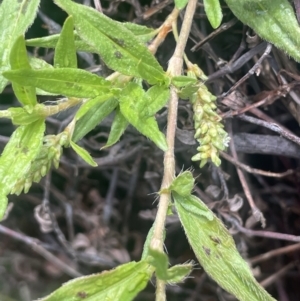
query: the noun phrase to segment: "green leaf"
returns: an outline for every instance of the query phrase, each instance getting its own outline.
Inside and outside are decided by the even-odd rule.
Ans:
[[[299,50],[300,46],[300,28],[293,9],[288,0],[275,0],[271,1],[267,0],[244,0],[240,1],[232,0],[225,0],[225,1],[236,17],[249,26],[262,38],[273,44],[277,47],[285,51],[289,55],[293,57],[296,61],[300,62],[300,54]]]
[[[152,226],[148,232],[145,243],[144,243],[142,256],[141,258],[142,260],[146,259],[149,255],[150,246],[153,235],[155,222],[154,222]]]
[[[3,77],[2,72],[10,69],[9,57],[12,46],[19,36],[24,34],[29,26],[31,25],[36,15],[39,6],[40,0],[2,0],[0,7],[0,33],[1,31],[0,40],[0,56],[1,60],[0,69],[0,93],[1,93],[9,81]]]
[[[155,36],[157,32],[151,28],[144,26],[132,23],[122,23],[123,26],[129,30],[142,42],[147,42]],[[52,35],[39,38],[35,38],[26,40],[26,46],[38,47],[51,48],[55,48],[59,38],[60,34],[56,34]],[[78,32],[73,32],[74,37],[75,41],[75,47],[77,51],[81,51],[85,52],[96,53],[97,51],[81,38],[77,33]]]
[[[155,266],[155,272],[158,279],[172,283],[175,283],[183,281],[190,273],[192,269],[192,264],[190,264],[176,265],[170,268],[168,268],[169,264],[168,262],[168,258],[166,254],[150,248],[149,251],[149,256],[152,256],[147,259],[151,265]]]
[[[194,179],[192,173],[189,171],[185,171],[181,173],[173,180],[173,181],[170,187],[171,190],[176,192],[177,193],[182,196],[186,196],[190,195],[192,190],[194,186]]]
[[[161,109],[165,106],[168,101],[170,97],[170,91],[168,87],[166,86],[162,86],[156,85],[151,87],[151,88],[147,90],[145,97],[148,98],[144,108],[141,112],[141,116],[144,117],[149,117],[153,116]]]
[[[98,103],[94,106],[89,109],[85,115],[76,122],[76,124],[74,132],[72,138],[73,141],[76,142],[81,139],[89,132],[92,130],[107,116],[117,107],[118,103],[117,99],[116,98],[112,98],[110,99],[109,99],[103,103]]]
[[[202,205],[206,207],[206,211],[211,213],[214,218],[210,219],[198,212],[186,208],[194,208],[193,196],[187,197],[183,197],[176,193],[174,193],[175,206],[189,242],[193,249],[200,263],[209,276],[213,278],[221,287],[232,294],[241,301],[256,301],[260,300],[269,301],[275,301],[259,284],[254,278],[248,265],[240,255],[237,250],[234,241],[226,228],[222,223],[210,210],[203,202]]]
[[[113,95],[112,93],[108,93],[108,94],[103,95],[87,100],[80,108],[77,112],[75,116],[76,120],[78,120],[84,116],[91,108],[98,105],[113,97]]]
[[[129,30],[138,38],[140,42],[144,42],[145,43],[152,39],[157,33],[157,31],[151,28],[133,23],[126,22],[121,24],[124,26]]]
[[[188,199],[188,201],[184,202],[183,201],[180,205],[188,212],[190,212],[196,215],[200,218],[206,217],[205,218],[210,221],[212,221],[214,219],[214,215],[212,211],[207,207],[205,203],[204,203],[198,198],[197,197],[190,194],[188,195],[181,195],[174,191],[173,191],[172,195],[177,196],[184,197]]]
[[[197,83],[197,79],[191,77],[185,76],[176,76],[171,78],[171,83],[178,88],[180,88],[191,85]]]
[[[97,164],[86,150],[81,147],[72,141],[70,141],[70,145],[75,152],[87,163],[92,166],[96,167],[97,165]]]
[[[43,69],[53,69],[53,66],[45,61],[45,60],[39,58],[33,57],[29,57],[29,61],[31,68],[36,70]]]
[[[55,0],[55,2],[66,11],[73,16],[75,27],[82,39],[84,40],[96,50],[108,67],[123,74],[143,78],[151,84],[166,82],[168,78],[162,68],[146,46],[141,43],[132,32],[127,29],[120,23],[109,18],[95,10],[89,7],[75,3],[69,0]]]
[[[182,9],[187,5],[188,1],[189,0],[174,0],[176,8],[178,9]]]
[[[57,44],[60,34],[56,34],[52,35],[39,38],[30,39],[26,40],[26,44],[27,46],[38,47],[51,48],[55,48]],[[80,36],[75,32],[73,33],[74,37],[75,49],[78,51],[88,52],[92,53],[96,53],[97,51],[92,47],[80,38]]]
[[[31,68],[28,59],[25,43],[24,37],[20,36],[16,41],[13,46],[11,50],[10,57],[10,64],[12,70],[21,69],[26,69],[30,70]],[[28,86],[24,86],[14,83],[12,83],[13,90],[20,103],[24,105],[33,106],[37,103],[37,99],[35,89],[36,88]]]
[[[119,266],[115,270],[105,271],[100,274],[96,274],[82,277],[72,280],[66,283],[50,295],[38,301],[94,301],[98,300],[113,301],[128,301],[133,300],[138,293],[145,288],[153,272],[153,269],[150,264],[145,261],[138,262],[132,262]]]
[[[155,267],[155,272],[158,278],[162,280],[167,281],[169,280],[168,274],[167,272],[169,264],[167,255],[165,253],[149,248],[149,253],[148,255],[152,257],[149,261],[149,263]]]
[[[55,48],[54,63],[54,67],[59,68],[77,68],[77,60],[75,44],[74,37],[74,24],[72,16],[69,16],[64,23],[62,30]]]
[[[172,284],[182,282],[188,277],[192,270],[193,266],[193,264],[191,263],[187,263],[185,264],[180,264],[170,267],[167,271],[168,279],[167,281]]]
[[[10,112],[11,116],[10,115],[13,124],[16,125],[28,125],[42,118],[41,114],[38,111],[34,110],[29,112],[29,110],[25,108],[21,107],[12,107],[7,110]]]
[[[103,78],[84,70],[72,68],[61,68],[59,69],[31,70],[25,70],[27,69],[8,71],[4,72],[4,76],[12,81],[22,85],[27,85],[39,88],[46,91],[63,95],[70,97],[77,97],[82,98],[95,97],[99,95],[108,94],[111,83]]]
[[[26,176],[32,162],[37,155],[42,145],[42,142],[45,129],[45,124],[44,120],[39,120],[37,121],[25,126],[21,126],[17,128],[6,145],[0,158],[0,220],[1,220],[6,210],[7,200],[6,196],[8,195],[18,180]]]
[[[221,6],[219,0],[203,0],[204,8],[209,21],[212,27],[215,28],[219,27],[221,23],[223,15],[222,16],[222,11]]]
[[[129,123],[120,111],[119,107],[116,111],[116,113],[111,127],[109,135],[108,140],[105,146],[100,149],[103,149],[109,147],[113,145],[118,142],[120,138],[123,134],[127,127]]]
[[[122,91],[121,96],[119,100],[120,104],[120,110],[123,115],[127,120],[130,123],[140,132],[154,142],[158,147],[164,151],[167,150],[167,145],[165,137],[159,130],[158,125],[154,117],[146,117],[141,116],[141,112],[144,108],[147,103],[148,99],[143,89],[137,84],[133,83],[129,83]]]
[[[36,70],[43,69],[53,69],[54,67],[50,64],[43,60],[39,58],[33,57],[31,57],[30,56],[29,61],[31,68]],[[39,95],[56,96],[60,95],[57,93],[53,93],[47,92],[43,90],[36,88],[36,94]]]

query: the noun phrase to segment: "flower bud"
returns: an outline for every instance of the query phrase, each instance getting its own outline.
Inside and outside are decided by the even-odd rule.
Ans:
[[[190,159],[193,161],[200,161],[201,159],[201,154],[199,153],[195,155]]]
[[[200,137],[201,135],[201,128],[197,128],[195,132],[194,138],[196,139]]]
[[[30,177],[25,180],[24,189],[24,193],[28,193],[29,190],[32,185],[32,178]]]

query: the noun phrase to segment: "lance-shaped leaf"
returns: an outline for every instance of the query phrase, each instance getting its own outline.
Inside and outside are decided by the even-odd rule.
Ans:
[[[0,158],[0,220],[1,220],[6,209],[7,200],[6,195],[10,193],[16,182],[20,179],[26,176],[32,162],[37,155],[42,145],[42,142],[45,129],[45,124],[44,120],[39,120],[37,121],[25,126],[21,126],[17,128],[6,145]]]
[[[110,131],[107,143],[106,144],[102,149],[109,147],[113,145],[118,142],[121,136],[122,136],[128,125],[129,124],[126,118],[124,117],[119,108],[118,108],[115,115]]]
[[[141,25],[133,23],[127,22],[121,24],[126,28],[132,32],[140,42],[144,42],[145,43],[152,39],[157,33],[157,31],[151,28]]]
[[[76,142],[85,136],[86,134],[92,130],[107,116],[117,107],[118,103],[117,99],[116,98],[112,98],[107,100],[103,103],[98,103],[94,106],[89,109],[84,116],[77,121],[76,124],[74,132],[72,138],[73,141]]]
[[[137,84],[133,83],[129,83],[123,90],[119,99],[121,112],[126,119],[130,123],[140,132],[151,140],[160,148],[165,151],[167,149],[167,145],[165,137],[159,130],[158,125],[154,117],[145,117],[141,116],[141,114],[147,104],[149,99],[146,95],[144,90]]]
[[[155,225],[155,221],[152,226],[148,232],[146,239],[146,241],[144,243],[142,255],[141,259],[143,260],[147,258],[149,255],[149,253],[151,242],[153,235]]]
[[[153,38],[156,35],[157,31],[151,28],[133,23],[122,23],[123,26],[129,30],[138,38],[140,42],[147,42]],[[56,34],[52,35],[39,38],[35,38],[26,40],[26,46],[38,47],[51,48],[55,48],[59,38],[61,34]],[[96,53],[97,51],[86,42],[74,31],[75,46],[76,50],[86,52]]]
[[[72,68],[61,68],[59,69],[31,70],[26,69],[7,71],[4,73],[5,77],[21,85],[37,87],[48,92],[60,94],[69,97],[77,97],[82,98],[95,97],[99,95],[108,94],[111,83],[103,78],[84,70]]]
[[[232,294],[241,301],[275,301],[259,284],[254,278],[248,265],[239,254],[237,250],[233,239],[228,231],[222,223],[210,210],[206,205],[194,196],[181,196],[174,192],[173,195],[175,202],[175,206],[189,242],[193,249],[200,263],[209,276],[213,278],[220,286]],[[201,211],[195,205],[195,201],[201,202]],[[210,216],[213,218],[206,218]]]
[[[300,62],[300,54],[299,50],[300,46],[300,28],[293,9],[288,0],[243,0],[239,1],[233,0],[225,0],[225,1],[236,17],[249,26],[261,37],[275,45],[277,47],[285,51],[289,55],[293,57],[296,61]]]
[[[69,16],[64,23],[62,30],[55,48],[54,63],[54,67],[59,68],[69,67],[70,68],[76,68],[77,66],[77,60],[75,44],[74,37],[74,24],[72,16]]]
[[[72,141],[70,141],[70,145],[77,154],[87,163],[92,166],[96,167],[97,165],[97,164],[86,150],[81,147]]]
[[[28,59],[25,43],[24,37],[20,36],[16,41],[13,46],[11,50],[10,57],[10,64],[12,70],[21,69],[26,69],[30,70],[31,68]],[[12,83],[13,90],[20,103],[24,105],[33,106],[37,103],[37,99],[36,95],[35,88],[30,86],[23,86],[16,83]]]
[[[29,60],[30,65],[32,69],[37,69],[35,70],[44,69],[53,69],[53,66],[45,61],[39,58],[34,57],[30,57]],[[56,96],[60,94],[47,92],[46,91],[36,88],[36,94],[39,95]]]
[[[148,99],[143,110],[141,111],[140,115],[143,117],[150,117],[154,115],[161,109],[165,106],[169,99],[170,95],[170,91],[168,87],[163,85],[164,86],[155,85],[148,89],[146,93],[145,98],[149,98]]]
[[[96,10],[86,6],[75,3],[69,0],[56,0],[55,2],[69,14],[73,16],[76,30],[83,40],[97,50],[103,60],[110,68],[123,74],[137,77],[141,77],[146,80],[151,84],[165,82],[169,79],[162,68],[146,46],[141,43],[130,30],[126,29],[122,24],[107,17]]]
[[[119,266],[115,270],[105,271],[100,274],[96,274],[75,279],[68,282],[48,296],[38,300],[41,301],[97,301],[95,300],[128,301],[133,300],[138,293],[145,288],[153,272],[153,267],[145,261],[141,261],[139,262],[132,262]]]
[[[113,97],[113,94],[111,93],[106,93],[108,94],[98,96],[94,98],[88,100],[83,104],[82,104],[80,108],[77,112],[75,116],[76,120],[78,120],[81,118],[92,108],[100,104]]]
[[[45,61],[45,60],[39,58],[33,57],[29,57],[29,62],[32,69],[37,69],[35,70],[44,69],[53,69],[53,66]]]
[[[221,6],[219,0],[204,0],[203,2],[205,11],[209,21],[212,27],[215,28],[219,27],[221,23],[222,19],[222,11]]]
[[[36,15],[39,6],[40,0],[2,0],[0,6],[0,33],[1,31],[0,40],[0,56],[1,60],[0,69],[0,93],[2,92],[9,80],[3,77],[2,72],[10,68],[9,58],[11,49],[14,43],[20,35],[22,35],[26,32],[27,28],[31,25]]]
[[[55,48],[57,44],[60,34],[53,34],[55,35],[51,35],[39,38],[35,38],[26,40],[26,44],[27,46],[38,47],[51,48]],[[96,50],[80,38],[80,37],[75,31],[74,34],[73,32],[74,36],[75,49],[78,51],[88,52],[92,53],[96,53]]]

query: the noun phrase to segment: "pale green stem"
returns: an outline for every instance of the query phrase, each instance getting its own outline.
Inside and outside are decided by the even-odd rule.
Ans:
[[[43,105],[38,107],[38,111],[39,110],[41,111],[39,112],[45,116],[49,116],[53,115],[70,108],[79,104],[82,103],[82,99],[76,98],[68,98],[66,101],[59,103],[56,105],[48,106],[50,105]]]
[[[153,236],[151,242],[151,247],[159,251],[163,252],[164,235],[165,221],[171,196],[168,189],[175,176],[175,166],[174,147],[177,119],[178,97],[176,88],[172,85],[171,90],[171,95],[168,107],[168,120],[166,137],[168,145],[168,149],[165,153],[164,158],[164,173],[161,188],[162,192],[160,196],[156,218],[154,226]],[[181,75],[183,64],[183,59],[184,51],[190,31],[195,10],[196,10],[197,0],[190,0],[187,6],[180,34],[178,40],[174,53],[169,63],[168,73],[172,76],[177,76]],[[166,301],[165,288],[165,282],[158,279],[157,280],[156,301]]]
[[[162,280],[157,279],[156,286],[156,301],[165,301],[166,299],[165,289],[166,285],[165,281],[160,281]]]
[[[7,110],[1,110],[0,113],[0,118],[11,118],[11,112]]]

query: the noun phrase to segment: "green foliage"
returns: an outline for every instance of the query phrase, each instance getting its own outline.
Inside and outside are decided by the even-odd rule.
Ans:
[[[169,100],[170,94],[169,88],[165,86],[160,86],[156,85],[147,90],[146,94],[143,97],[143,103],[141,103],[141,108],[140,115],[143,117],[151,117],[153,116],[166,105],[167,101]]]
[[[53,93],[57,93],[69,97],[74,97],[83,98],[94,97],[105,94],[110,92],[111,84],[103,78],[84,70],[73,68],[58,68],[56,69],[52,69],[30,70],[22,69],[3,72],[3,75],[10,80],[21,85],[32,86]]]
[[[188,171],[184,171],[184,172],[179,174],[174,180],[170,186],[170,189],[175,192],[182,196],[190,195],[194,185],[194,179],[192,173]]]
[[[44,176],[48,173],[50,169],[52,164],[58,169],[60,158],[62,154],[62,147],[68,140],[68,133],[63,132],[58,135],[46,135],[42,141],[42,145],[34,159],[30,163],[30,165],[26,173],[26,177],[21,177],[16,183],[10,193],[18,195],[24,190],[24,194],[28,192],[33,182],[39,182],[43,176]]]
[[[133,299],[147,284],[154,270],[146,260],[138,262],[132,262],[119,266],[115,269],[110,271],[106,271],[102,273],[78,278],[68,282],[50,295],[38,300],[43,301],[79,301],[84,300],[89,301],[98,300],[117,301],[115,300],[129,301]]]
[[[16,41],[13,46],[11,50],[10,57],[10,64],[12,70],[21,69],[30,70],[31,68],[29,63],[25,43],[24,37],[20,36]],[[37,99],[36,95],[35,88],[30,86],[23,86],[16,83],[11,83],[15,94],[21,104],[31,107],[37,104]]]
[[[209,21],[210,21],[211,26],[214,28],[216,28],[220,26],[222,19],[222,13],[221,6],[219,0],[204,0],[203,2],[205,11]]]
[[[203,166],[210,158],[215,165],[220,165],[219,152],[227,147],[228,138],[216,110],[215,98],[201,81],[207,78],[197,65],[188,65],[187,75],[170,78],[144,43],[150,41],[159,31],[135,24],[117,22],[93,9],[69,0],[58,0],[54,1],[70,15],[66,20],[60,34],[26,41],[31,46],[55,48],[54,67],[38,58],[28,58],[23,35],[35,17],[39,4],[38,0],[3,0],[0,6],[0,58],[0,93],[10,80],[14,91],[21,105],[0,112],[0,117],[10,119],[16,127],[0,158],[0,221],[4,215],[7,205],[7,195],[13,193],[18,195],[23,191],[27,193],[33,182],[39,182],[49,171],[52,165],[58,169],[63,147],[71,147],[84,161],[93,166],[97,165],[88,152],[76,143],[97,126],[105,118],[113,112],[114,118],[105,148],[119,142],[127,126],[131,125],[163,151],[168,149],[166,138],[159,128],[155,116],[167,103],[170,97],[170,85],[175,86],[180,96],[192,103],[194,114],[195,138],[200,144],[197,155],[192,158]],[[240,300],[273,300],[254,279],[248,266],[237,251],[233,239],[223,224],[203,202],[191,194],[194,184],[193,175],[188,170],[177,176],[169,186],[159,193],[172,193],[176,209],[189,241],[196,255],[206,272],[222,287]],[[191,263],[170,267],[166,254],[151,247],[154,225],[148,233],[141,262],[128,263],[103,273],[79,278],[69,282],[41,301],[115,300],[128,301],[133,299],[147,284],[154,272],[159,280],[174,283],[183,281],[193,269]],[[255,29],[262,37],[283,49],[299,61],[299,29],[291,7],[286,0],[264,1],[238,1],[226,0],[235,15],[244,22]],[[85,70],[78,69],[76,51],[97,53],[108,67],[120,73],[108,80]],[[60,134],[44,136],[46,117],[72,107],[77,110],[72,121]],[[206,15],[214,28],[220,25],[222,18],[222,11],[218,0],[204,0]],[[54,105],[38,104],[36,94],[65,96]],[[183,9],[189,0],[175,0],[176,9]]]
[[[70,145],[77,154],[87,163],[92,166],[97,166],[97,163],[95,162],[87,151],[78,145],[71,141],[70,140]]]
[[[135,83],[129,83],[123,90],[123,92],[119,99],[120,105],[120,110],[123,115],[129,123],[133,125],[136,129],[151,140],[160,148],[165,151],[167,148],[167,144],[164,135],[160,132],[156,121],[153,116],[145,117],[143,113],[141,116],[140,112],[144,110],[147,106],[148,102],[148,98],[145,92],[142,87]]]
[[[212,214],[207,206],[202,203],[202,210],[194,211],[194,201],[196,200],[191,197],[183,197],[174,193],[175,206],[189,242],[193,249],[200,263],[208,274],[222,287],[241,301],[258,300],[274,300],[255,280],[248,265],[240,255],[236,249],[235,244],[229,232],[218,218]],[[191,207],[192,210],[186,209]]]
[[[145,26],[140,25],[132,23],[122,23],[122,26],[131,31],[140,42],[147,42],[153,38],[157,33],[157,31],[152,29]],[[48,36],[39,38],[35,38],[27,40],[26,43],[27,46],[40,47],[51,48],[55,48],[59,38],[61,34],[55,34]],[[74,33],[74,37],[75,47],[77,51],[80,51],[96,53],[97,51],[92,47],[75,32]]]
[[[51,35],[39,38],[35,38],[26,40],[26,45],[28,46],[37,47],[52,48],[56,48],[56,46],[60,36],[60,34],[53,34],[55,35]],[[76,32],[73,32],[74,38],[75,49],[78,51],[86,52],[91,53],[96,53],[96,51],[93,47],[88,44],[83,40],[81,38]]]
[[[10,64],[9,59],[11,50],[15,42],[19,37],[19,36],[24,34],[29,26],[31,25],[36,15],[40,1],[41,0],[2,0],[0,7],[0,28],[1,32],[0,39],[0,56],[1,60],[0,69],[0,93],[1,93],[9,81],[4,77],[3,78],[2,72],[10,69]]]
[[[89,7],[77,4],[69,0],[56,0],[54,1],[69,14],[73,16],[75,27],[81,37],[98,52],[105,63],[112,69],[118,71],[123,74],[140,77],[146,80],[151,84],[162,83],[167,81],[168,79],[162,68],[145,45],[141,44],[134,34],[119,23],[110,19],[97,11]]]
[[[77,68],[77,60],[75,44],[74,35],[74,24],[72,16],[71,16],[66,19],[61,32],[58,39],[57,43],[55,47],[54,66],[54,67],[59,68],[68,68],[66,67],[73,68]]]
[[[116,111],[115,115],[111,128],[108,139],[106,145],[101,149],[109,147],[113,145],[118,142],[120,138],[123,134],[127,127],[129,123],[122,113],[121,114],[120,108],[117,108]]]
[[[226,228],[223,224],[203,202],[196,197],[190,194],[188,195],[185,188],[183,189],[184,193],[180,195],[177,191],[182,191],[179,186],[183,183],[184,187],[193,185],[194,181],[188,173],[188,171],[180,175],[182,179],[179,181],[174,180],[171,186],[174,200],[175,206],[189,242],[195,253],[200,263],[205,270],[219,285],[232,294],[241,301],[258,300],[275,301],[255,280],[248,265],[240,255],[236,249],[234,241]],[[190,181],[189,185],[186,184]]]
[[[155,268],[155,272],[158,279],[169,282],[170,283],[175,283],[182,282],[190,273],[192,269],[193,265],[190,263],[180,265],[176,265],[170,268],[168,268],[169,264],[168,262],[168,258],[166,254],[152,249],[150,248],[148,253],[150,256],[148,260]]]
[[[115,98],[109,98],[109,99],[104,102],[105,103],[99,102],[98,102],[87,111],[82,118],[80,118],[76,124],[72,139],[76,142],[81,139],[88,133],[93,129],[106,117],[116,108],[118,104],[118,100]]]
[[[191,86],[192,85],[197,83],[197,79],[191,77],[185,76],[177,76],[172,78],[171,83],[178,88],[187,87]]]
[[[113,94],[109,92],[106,94],[102,94],[104,95],[97,96],[94,98],[89,99],[84,102],[81,106],[77,112],[75,116],[76,120],[80,120],[84,115],[91,111],[96,107],[101,104],[106,102],[113,97]],[[111,112],[110,110],[109,114]],[[86,134],[85,132],[84,136]]]
[[[271,1],[267,0],[243,0],[239,1],[233,0],[225,0],[225,1],[236,17],[249,26],[254,29],[256,33],[264,39],[272,43],[277,47],[283,50],[297,61],[300,62],[300,53],[299,55],[300,42],[299,38],[300,34],[300,29],[293,9],[288,0],[275,0]]]
[[[31,163],[37,155],[42,145],[42,141],[45,128],[44,120],[39,120],[27,125],[18,127],[13,134],[2,153],[0,160],[0,221],[5,213],[7,202],[7,196],[14,188],[18,181],[26,179]]]

